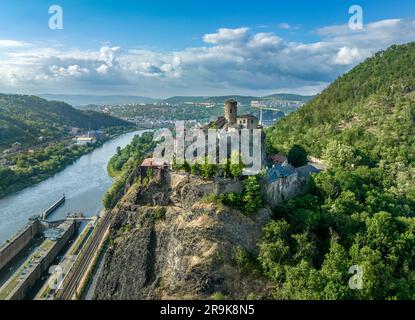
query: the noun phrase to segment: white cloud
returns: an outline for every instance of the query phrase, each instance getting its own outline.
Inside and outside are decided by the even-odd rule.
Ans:
[[[361,60],[360,53],[359,55],[359,50],[356,48],[341,47],[334,60],[336,64],[343,65],[349,65],[357,61]]]
[[[281,41],[282,43],[282,39],[275,35],[271,33],[256,33],[250,40],[248,44],[249,46],[254,47],[272,47],[278,45]]]
[[[203,37],[204,42],[214,44],[224,44],[243,40],[246,36],[249,29],[250,28],[244,27],[243,27],[235,29],[223,28],[218,29],[217,33],[207,34]]]
[[[294,92],[315,93],[323,88],[335,78],[378,50],[386,49],[389,45],[415,41],[415,20],[394,19],[375,22],[366,25],[363,31],[352,31],[345,25],[324,27],[315,31],[320,37],[319,41],[308,43],[286,41],[274,33],[255,32],[245,27],[233,29],[224,28],[218,29],[216,33],[207,34],[202,37],[205,45],[186,48],[178,51],[162,52],[152,50],[134,49],[106,46],[92,50],[73,49],[58,45],[29,44],[11,40],[0,40],[0,91],[55,92],[82,92],[95,93],[106,92],[157,96],[203,94],[254,94],[287,91]]]
[[[290,29],[291,27],[291,25],[285,22],[281,23],[278,25],[280,29]]]
[[[99,60],[103,61],[104,62],[109,66],[111,67],[113,64],[114,63],[117,52],[120,50],[120,47],[115,47],[109,48],[111,47],[103,47],[100,49],[99,56]]]
[[[100,65],[96,70],[99,74],[105,74],[107,73],[109,68],[108,65],[104,64]]]
[[[88,74],[89,72],[88,68],[83,68],[78,65],[71,65],[65,68],[65,67],[60,66],[56,65],[49,66],[49,70],[52,75],[56,77],[76,77],[80,76],[84,74]]]
[[[0,40],[0,48],[16,48],[25,47],[30,45],[29,43],[20,41],[12,40]]]

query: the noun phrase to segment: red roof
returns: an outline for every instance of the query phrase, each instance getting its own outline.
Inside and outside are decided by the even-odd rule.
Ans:
[[[146,158],[148,159],[144,159],[141,165],[141,167],[161,167],[168,166],[169,164],[169,162],[165,160],[157,158]]]
[[[280,164],[280,165],[284,163],[287,159],[284,155],[280,154],[276,154],[274,155],[270,155],[269,157],[272,162],[276,164]]]

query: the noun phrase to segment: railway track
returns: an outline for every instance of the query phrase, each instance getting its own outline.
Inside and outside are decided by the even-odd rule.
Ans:
[[[75,295],[79,285],[84,275],[92,261],[96,252],[99,250],[99,246],[103,240],[104,235],[109,228],[111,220],[111,216],[110,212],[104,214],[103,219],[99,222],[95,230],[88,240],[85,244],[81,252],[79,253],[78,258],[64,280],[61,289],[58,290],[55,296],[55,300],[71,300]]]

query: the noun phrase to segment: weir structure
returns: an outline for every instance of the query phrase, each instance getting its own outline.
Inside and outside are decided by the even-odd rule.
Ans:
[[[47,210],[43,212],[41,216],[43,220],[46,220],[48,216],[60,207],[66,200],[65,194],[63,194],[63,196],[56,202],[50,207]]]
[[[64,203],[66,199],[64,194],[62,197],[49,208],[41,214],[41,216],[36,215],[30,218],[28,223],[19,230],[19,231],[3,244],[0,247],[0,271],[30,243],[34,239],[36,235],[43,233],[49,227],[51,222],[44,221],[45,219]]]

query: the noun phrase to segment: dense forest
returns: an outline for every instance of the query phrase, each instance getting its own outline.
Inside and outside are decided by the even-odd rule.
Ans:
[[[84,111],[76,110],[66,103],[54,101],[49,101],[35,96],[19,95],[10,95],[0,94],[0,148],[7,148],[16,141],[21,143],[25,146],[29,146],[38,143],[40,137],[42,137],[47,141],[57,139],[67,135],[70,127],[77,127],[83,129],[96,129],[120,126],[129,126],[127,122],[104,114],[92,111]]]
[[[339,78],[318,96],[299,110],[286,117],[267,131],[267,146],[274,151],[286,152],[293,144],[302,145],[310,155],[322,158],[327,163],[327,169],[311,179],[308,193],[290,200],[283,204],[275,213],[274,221],[266,226],[256,267],[275,283],[274,298],[281,299],[415,299],[415,76],[415,42],[404,45],[394,46],[385,51],[379,52]]]

